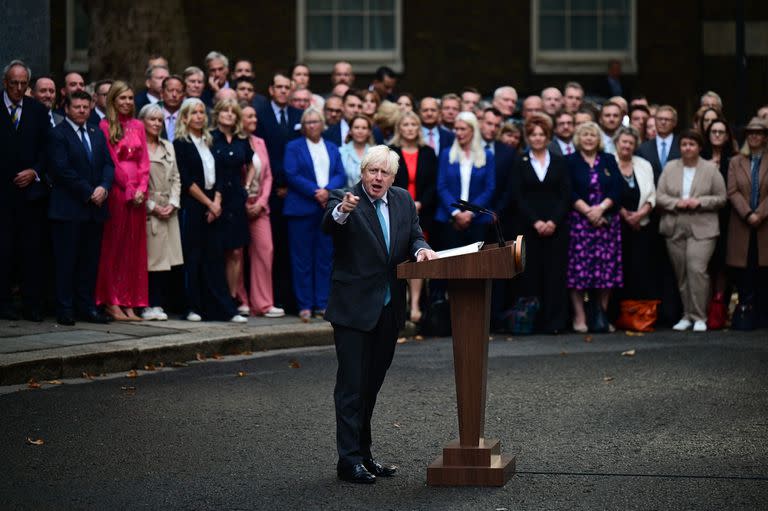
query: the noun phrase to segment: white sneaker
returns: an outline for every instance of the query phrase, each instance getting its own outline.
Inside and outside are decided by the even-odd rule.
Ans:
[[[250,308],[246,305],[240,305],[237,310],[239,315],[247,317],[250,313]]]
[[[151,307],[146,307],[148,308],[145,308],[141,315],[142,319],[146,321],[157,320],[159,319],[156,312],[155,308]]]
[[[701,320],[698,320],[694,322],[693,329],[694,332],[703,332],[707,331],[707,327],[705,322]]]
[[[276,318],[285,316],[285,312],[284,309],[272,306],[265,314],[264,312],[264,317],[269,318]]]
[[[189,312],[186,318],[189,321],[196,322],[200,322],[202,319],[200,315],[194,312]]]
[[[677,323],[673,326],[673,330],[680,331],[684,331],[692,327],[692,323],[689,319],[683,318]]]
[[[154,307],[153,309],[156,316],[156,319],[160,321],[166,321],[168,318],[167,314],[164,311],[162,307]]]
[[[249,322],[247,318],[238,314],[234,316],[229,320],[229,321],[233,323],[240,323],[240,324]]]

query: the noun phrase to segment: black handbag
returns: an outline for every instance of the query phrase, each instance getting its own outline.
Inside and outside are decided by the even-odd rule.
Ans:
[[[608,318],[606,312],[602,307],[597,299],[591,299],[585,303],[588,330],[592,333],[608,333],[610,328]]]
[[[734,312],[731,323],[731,328],[734,330],[746,331],[755,329],[755,320],[752,296],[747,296],[743,297],[739,296],[739,301]]]

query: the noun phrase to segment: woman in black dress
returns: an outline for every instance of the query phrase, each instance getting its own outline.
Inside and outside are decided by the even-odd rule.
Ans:
[[[246,135],[242,128],[242,110],[234,99],[224,99],[215,105],[213,114],[215,130],[211,132],[212,142],[211,150],[216,164],[216,179],[220,186],[222,198],[222,214],[220,225],[222,244],[225,254],[227,282],[230,294],[234,299],[243,276],[242,272],[243,248],[249,245],[248,221],[246,211],[247,191],[254,176],[254,170],[252,161],[253,153]],[[239,314],[247,315],[250,308],[242,303],[238,309]]]
[[[549,153],[548,147],[552,134],[551,123],[541,115],[536,115],[525,122],[524,129],[530,151],[517,161],[513,172],[515,199],[519,212],[520,232],[526,237],[526,271],[521,276],[521,292],[523,296],[538,297],[541,307],[536,317],[536,330],[555,334],[564,330],[567,324],[568,306],[566,291],[566,276],[569,236],[567,217],[570,207],[571,188],[569,172],[565,158]]]

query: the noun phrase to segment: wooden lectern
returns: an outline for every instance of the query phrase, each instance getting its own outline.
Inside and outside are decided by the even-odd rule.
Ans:
[[[503,247],[493,244],[475,253],[416,263],[403,263],[397,267],[397,276],[402,279],[423,278],[447,280],[450,306],[459,428],[459,438],[444,446],[443,453],[427,468],[427,484],[438,486],[503,486],[515,472],[515,457],[501,454],[499,439],[484,439],[484,432],[491,290],[491,279],[509,279],[523,271],[525,260],[523,236],[518,236],[514,242],[509,242]]]

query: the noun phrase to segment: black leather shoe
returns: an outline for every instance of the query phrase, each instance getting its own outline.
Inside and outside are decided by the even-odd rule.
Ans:
[[[379,477],[391,477],[396,473],[397,469],[397,465],[386,464],[380,463],[372,459],[364,459],[363,462],[364,467],[373,475]]]
[[[58,316],[57,317],[57,323],[60,325],[67,326],[71,326],[75,325],[75,321],[71,315],[60,315]]]
[[[352,483],[363,484],[374,484],[377,478],[369,472],[363,464],[356,464],[347,468],[341,468],[337,469],[339,479]]]
[[[78,320],[98,324],[106,324],[111,322],[112,318],[96,310],[92,310],[78,315]]]
[[[33,322],[43,322],[44,317],[41,311],[37,309],[28,309],[23,312],[23,319]]]
[[[12,321],[16,321],[20,319],[18,315],[11,306],[0,307],[0,319],[8,320]]]

